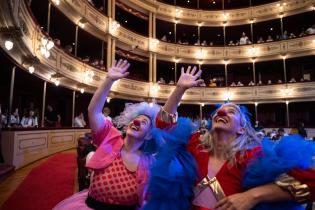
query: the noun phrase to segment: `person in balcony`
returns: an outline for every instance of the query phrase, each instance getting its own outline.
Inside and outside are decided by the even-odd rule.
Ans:
[[[280,78],[277,82],[278,84],[282,84],[282,80]]]
[[[295,83],[296,82],[295,78],[292,77],[289,82],[290,83]]]
[[[286,30],[283,32],[283,35],[281,35],[281,40],[287,40],[289,38],[288,33]]]
[[[248,36],[246,36],[245,32],[243,32],[240,39],[239,44],[242,45],[250,44],[250,40],[249,40]]]
[[[20,123],[19,110],[17,107],[14,112],[11,114],[10,121],[11,126],[16,127],[17,125],[18,127]]]
[[[270,85],[272,84],[272,81],[270,80],[268,80],[267,84]]]
[[[268,35],[266,42],[270,42],[274,41],[271,35]]]
[[[296,38],[296,35],[294,33],[290,33],[289,38],[290,39]]]
[[[86,126],[86,122],[85,121],[83,112],[81,112],[75,117],[74,122],[74,127],[78,127],[82,128]]]
[[[64,50],[65,50],[66,53],[71,54],[72,54],[73,50],[73,47],[70,45],[66,45]]]
[[[198,176],[197,184],[194,189],[194,197],[192,201],[193,207],[186,206],[183,200],[183,207],[177,209],[186,210],[207,210],[218,209],[222,210],[237,209],[247,210],[252,209],[266,209],[270,210],[283,209],[289,210],[302,209],[301,204],[313,201],[315,200],[315,170],[311,168],[313,163],[312,158],[315,154],[315,143],[304,141],[299,136],[285,137],[279,142],[275,143],[266,138],[262,143],[257,137],[256,133],[251,124],[248,112],[246,108],[232,103],[226,103],[219,106],[212,114],[212,121],[210,130],[206,135],[202,135],[198,132],[194,133],[188,143],[187,148],[195,158],[197,164]],[[179,87],[169,96],[164,109],[170,114],[175,113],[182,97],[190,87]],[[161,193],[159,198],[161,202],[169,197],[168,188],[160,184],[150,191],[159,190],[166,193]],[[149,210],[157,209],[162,210],[167,209],[167,205],[165,204]],[[152,171],[152,176],[157,176],[165,174],[160,171]],[[169,166],[163,166],[164,171],[171,171],[172,165],[166,162]],[[176,192],[178,194],[184,193],[188,194],[189,189],[185,189]],[[187,161],[180,163],[183,165],[192,164]],[[154,185],[154,179],[149,184],[150,190],[150,184]],[[177,170],[174,174],[179,174]],[[181,149],[186,150],[183,146]]]
[[[109,107],[104,107],[102,113],[103,111],[103,114],[106,120],[110,121],[111,122],[112,122],[112,118],[110,116],[111,111]]]
[[[174,85],[175,84],[173,80],[170,80],[169,85]]]
[[[203,40],[203,43],[202,41],[201,46],[207,46],[207,44],[206,40]]]
[[[237,86],[236,85],[235,81],[234,83],[233,81],[230,86],[233,87]]]
[[[251,82],[247,85],[250,86],[255,86],[255,83],[253,81],[249,81]]]
[[[263,83],[260,79],[257,84],[259,86],[263,85]]]
[[[307,35],[306,32],[304,28],[302,28],[300,33],[299,36],[299,37],[303,37],[303,36]]]
[[[235,46],[234,42],[232,41],[234,40],[230,40],[228,46]]]
[[[161,39],[161,41],[167,42],[167,38],[166,35],[163,35]]]
[[[259,37],[259,38],[257,42],[258,44],[263,43],[265,42],[262,37]]]
[[[21,126],[24,128],[33,128],[38,127],[38,120],[36,116],[35,117],[35,112],[32,110],[30,110],[28,114],[29,115],[23,116],[23,117],[21,121]]]
[[[199,38],[195,44],[193,45],[198,46],[200,45],[200,41]]]
[[[158,82],[158,84],[165,84],[165,82],[164,78],[161,77]]]
[[[312,26],[307,29],[305,33],[308,35],[312,35],[315,34],[315,24],[312,25]]]
[[[58,114],[56,113],[51,105],[47,105],[47,108],[45,114],[45,126],[48,127],[56,127],[58,120]]]
[[[239,86],[244,86],[242,82],[238,81],[237,85],[235,86],[241,87]]]
[[[209,83],[209,87],[216,87],[218,85],[212,80],[214,79],[210,79]]]

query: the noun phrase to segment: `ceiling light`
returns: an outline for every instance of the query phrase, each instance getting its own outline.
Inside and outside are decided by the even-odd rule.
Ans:
[[[28,67],[29,73],[33,74],[35,70],[34,66],[32,65]]]
[[[55,85],[58,86],[59,86],[60,82],[59,78],[56,78],[54,82]]]
[[[9,40],[6,40],[5,43],[5,48],[9,51],[13,48],[14,44],[13,41]]]
[[[81,94],[83,94],[85,90],[83,89],[85,88],[80,88],[80,89]]]

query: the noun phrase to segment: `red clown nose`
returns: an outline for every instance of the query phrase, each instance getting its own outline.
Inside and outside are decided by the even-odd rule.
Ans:
[[[133,120],[133,124],[136,126],[140,126],[140,121],[138,120]]]
[[[220,116],[226,116],[227,113],[226,112],[224,109],[220,109],[217,111],[217,115]]]

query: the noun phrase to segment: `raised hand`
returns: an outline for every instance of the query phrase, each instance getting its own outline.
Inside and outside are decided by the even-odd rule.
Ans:
[[[183,66],[181,69],[181,75],[177,83],[177,86],[187,89],[191,88],[192,87],[200,85],[203,81],[202,79],[198,79],[201,75],[202,71],[200,70],[196,73],[197,68],[198,67],[194,66],[191,71],[191,66],[189,66],[186,71],[185,73],[184,68]]]
[[[107,78],[108,78],[113,81],[115,81],[125,77],[130,73],[128,72],[127,71],[130,66],[130,62],[129,64],[127,60],[123,60],[121,59],[117,62],[115,61],[113,65],[108,71]]]

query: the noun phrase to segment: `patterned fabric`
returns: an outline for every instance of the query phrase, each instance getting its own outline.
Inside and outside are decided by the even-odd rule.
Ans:
[[[96,200],[102,202],[112,204],[128,205],[132,205],[137,204],[138,200],[136,178],[136,172],[132,172],[128,170],[124,164],[120,154],[113,162],[110,166],[104,169],[94,171],[93,180],[89,190],[89,195]]]

